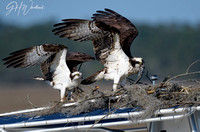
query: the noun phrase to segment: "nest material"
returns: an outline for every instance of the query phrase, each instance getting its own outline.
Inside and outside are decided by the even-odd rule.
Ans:
[[[196,105],[199,105],[200,101],[200,87],[196,87],[188,86],[179,85],[178,83],[162,83],[154,87],[153,92],[154,93],[150,93],[158,99],[162,101],[163,102],[163,106],[160,108],[167,108],[179,105],[180,106],[184,107]]]
[[[55,113],[65,113],[69,115],[77,115],[77,114],[90,112],[94,110],[101,109],[109,109],[111,113],[120,108],[126,107],[127,108],[132,108],[137,107],[139,112],[139,110],[143,110],[146,112],[140,118],[147,118],[152,116],[156,110],[164,108],[169,108],[175,106],[180,106],[182,107],[198,105],[200,104],[200,87],[189,87],[181,85],[177,83],[172,83],[166,82],[168,83],[162,83],[154,85],[140,84],[136,84],[128,85],[124,88],[115,93],[110,91],[100,92],[97,87],[86,93],[84,92],[76,91],[73,95],[76,100],[77,104],[72,106],[62,107],[64,104],[59,102],[55,103],[55,102],[50,105],[50,108],[42,111],[36,112],[29,114],[29,116],[43,115]]]
[[[58,102],[51,104],[49,108],[42,111],[29,114],[31,116],[39,115],[43,115],[55,113],[66,113],[69,115],[76,115],[82,113],[86,113],[98,109],[109,109],[110,114],[116,110],[123,107],[132,108],[136,107],[145,112],[140,118],[144,118],[151,117],[155,112],[157,110],[164,108],[168,108],[172,107],[177,106],[181,107],[196,106],[200,104],[200,81],[190,79],[185,82],[192,82],[192,86],[181,85],[180,83],[181,81],[176,82],[172,82],[175,78],[196,74],[200,74],[200,71],[190,72],[191,67],[196,63],[200,62],[200,59],[190,64],[185,73],[169,78],[166,78],[162,83],[154,85],[150,85],[141,83],[142,84],[136,84],[128,85],[122,89],[115,93],[106,91],[102,92],[98,91],[98,86],[86,93],[78,88],[73,94],[75,100],[77,105],[72,105],[67,107],[63,107],[63,103]],[[148,71],[146,77],[148,78]],[[29,104],[33,106],[32,103]]]

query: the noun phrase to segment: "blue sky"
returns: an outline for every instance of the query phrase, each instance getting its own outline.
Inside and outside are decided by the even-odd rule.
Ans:
[[[186,23],[195,24],[200,23],[200,0],[0,0],[0,19],[7,23],[11,23],[24,26],[27,26],[45,21],[52,20],[60,21],[61,19],[68,18],[77,18],[90,19],[91,15],[97,10],[102,10],[105,8],[109,8],[116,11],[129,19],[133,20],[137,22],[154,24],[161,23]],[[31,5],[35,9],[30,9]]]

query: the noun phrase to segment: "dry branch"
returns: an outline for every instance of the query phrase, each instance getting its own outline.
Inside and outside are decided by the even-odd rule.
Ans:
[[[200,74],[200,71],[190,72],[189,71],[191,67],[195,64],[200,61],[200,59],[198,60],[197,60],[190,64],[187,69],[185,73],[177,75],[168,79],[166,82],[166,83],[170,81],[179,77],[185,76],[189,75]]]

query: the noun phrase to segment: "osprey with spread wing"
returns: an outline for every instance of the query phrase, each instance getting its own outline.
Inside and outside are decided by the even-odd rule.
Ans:
[[[130,50],[130,47],[132,42],[138,34],[136,27],[127,19],[119,14],[109,9],[105,9],[105,11],[97,11],[97,13],[93,15],[92,20],[72,19],[64,19],[62,23],[55,24],[54,26],[56,27],[53,31],[56,35],[60,35],[60,37],[66,37],[73,40],[78,41],[85,41],[92,40],[93,44],[94,52],[97,60],[101,61],[105,68],[91,76],[87,78],[80,83],[84,84],[90,84],[96,81],[101,79],[114,80],[113,89],[115,92],[119,83],[120,84],[124,85],[128,76],[134,74],[138,74],[138,78],[136,82],[141,78],[144,68],[144,60],[140,57],[132,57]]]
[[[73,89],[79,86],[81,79],[82,73],[81,73],[75,68],[80,64],[89,61],[94,60],[94,58],[84,53],[78,52],[68,52],[68,48],[66,46],[59,44],[46,44],[42,45],[36,46],[33,47],[20,50],[10,53],[9,57],[2,59],[7,62],[3,63],[9,68],[9,67],[18,68],[25,68],[36,65],[40,65],[41,70],[43,74],[43,78],[34,78],[38,80],[43,80],[49,83],[53,88],[61,90],[60,91],[60,95],[62,103],[65,99],[66,89],[68,90],[68,99],[72,100],[71,95],[71,93]]]

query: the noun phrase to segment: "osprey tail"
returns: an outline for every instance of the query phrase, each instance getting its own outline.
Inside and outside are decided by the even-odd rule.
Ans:
[[[34,80],[44,81],[46,80],[42,77],[33,77]]]
[[[91,76],[81,81],[81,84],[86,85],[92,84],[93,83],[97,81],[98,80],[100,80],[104,78],[105,70],[105,68],[103,69],[102,70],[97,72]]]

